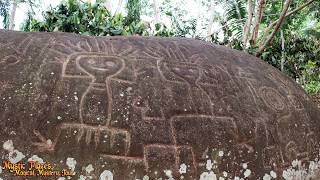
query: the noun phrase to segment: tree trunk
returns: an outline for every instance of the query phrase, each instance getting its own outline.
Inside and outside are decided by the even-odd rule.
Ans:
[[[242,41],[244,48],[245,50],[246,48],[248,38],[252,23],[253,15],[254,8],[253,1],[254,0],[248,0],[248,17],[243,30],[243,37]]]
[[[277,19],[277,23],[274,28],[272,32],[268,37],[266,33],[265,35],[265,39],[264,39],[259,47],[258,51],[256,52],[256,56],[258,56],[259,57],[265,49],[266,47],[271,41],[275,35],[278,31],[283,22],[286,17],[287,12],[289,7],[293,0],[286,0],[285,3],[285,4],[278,20]]]
[[[210,38],[210,37],[212,34],[212,28],[214,17],[214,11],[215,13],[214,9],[214,5],[215,5],[214,1],[212,1],[210,7],[211,11],[208,25],[207,30],[207,36],[206,36],[209,40]]]
[[[10,30],[14,30],[15,24],[15,18],[17,6],[17,0],[13,0],[11,12],[10,17],[10,19],[9,24],[10,22],[9,28]]]
[[[266,0],[260,0],[255,17],[255,23],[253,29],[251,38],[252,46],[255,46],[256,44],[259,31],[259,27],[263,16],[264,8],[265,10]]]
[[[289,12],[284,16],[287,17],[301,10],[314,2],[316,0],[310,0],[308,1],[297,8]],[[274,27],[278,21],[279,20],[275,21],[271,24],[269,25],[269,29]]]
[[[280,61],[281,65],[281,69],[282,73],[284,70],[285,56],[285,38],[284,40],[283,30],[280,31],[281,35],[281,50],[282,48],[281,55],[281,63]]]
[[[153,5],[155,16],[155,21],[156,23],[160,23],[160,11],[159,6],[157,0],[153,0]]]

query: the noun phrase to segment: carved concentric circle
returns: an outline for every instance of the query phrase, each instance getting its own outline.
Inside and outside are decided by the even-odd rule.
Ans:
[[[285,104],[283,99],[283,95],[282,97],[279,92],[272,88],[268,87],[263,87],[261,88],[260,89],[260,93],[263,100],[267,106],[277,111],[281,111],[285,109]]]
[[[2,61],[2,62],[8,65],[13,65],[19,62],[19,58],[13,55],[12,55],[5,57]],[[1,62],[1,59],[0,61]]]
[[[217,46],[194,40],[166,38],[120,37],[93,37],[56,33],[26,33],[10,32],[8,36],[0,31],[0,43],[13,42],[12,46],[5,48],[0,47],[0,130],[0,144],[4,149],[0,149],[0,157],[4,160],[12,155],[12,149],[25,155],[24,162],[36,154],[46,162],[54,164],[57,171],[68,167],[68,158],[76,162],[74,179],[89,175],[96,180],[107,172],[117,180],[146,179],[183,179],[187,180],[202,179],[263,179],[270,176],[277,180],[294,161],[318,162],[320,145],[320,115],[305,94],[289,79],[256,58]],[[3,170],[0,176],[6,179],[17,179],[10,171]],[[92,169],[91,173],[83,172]]]

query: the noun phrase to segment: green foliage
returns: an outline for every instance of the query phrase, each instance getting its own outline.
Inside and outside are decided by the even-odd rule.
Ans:
[[[121,14],[111,15],[103,4],[104,0],[97,0],[95,4],[84,2],[77,0],[68,0],[53,8],[51,8],[43,14],[45,20],[38,20],[34,18],[34,14],[30,12],[23,26],[23,31],[55,31],[72,32],[87,35],[103,36],[126,35],[140,35],[170,37],[191,37],[199,39],[208,40],[206,37],[199,37],[197,26],[199,25],[199,17],[186,17],[187,10],[179,7],[183,0],[164,0],[159,7],[162,14],[162,18],[169,20],[168,24],[162,23],[142,22],[140,18],[141,14],[153,16],[152,3],[146,0],[128,0],[126,5],[127,13],[126,17]],[[282,49],[282,39],[279,32],[262,54],[261,58],[280,70],[283,66],[283,72],[293,78],[306,88],[307,92],[318,92],[320,77],[320,10],[319,8],[320,2],[316,1],[312,6],[307,7],[291,16],[285,20],[281,27],[283,34],[284,44],[285,50]],[[222,26],[223,38],[217,34],[211,35],[211,42],[241,50],[245,49],[242,43],[243,29],[248,14],[246,13],[247,0],[217,0],[215,1],[224,7],[224,13],[220,15],[215,15],[215,21],[219,21]],[[268,25],[278,19],[283,6],[284,1],[267,2],[259,30],[260,32],[257,41],[257,47],[249,47],[245,50],[251,54],[255,53],[263,36],[263,32]],[[306,1],[298,0],[291,3],[290,10],[295,9]],[[212,2],[199,0],[203,3],[207,4],[210,10]],[[0,13],[4,12],[2,6],[0,2]],[[148,6],[149,12],[143,6]]]
[[[127,15],[127,16],[125,20],[127,24],[130,24],[134,22],[139,22],[141,20],[140,17],[141,7],[140,0],[128,0],[127,3],[126,7],[128,12]]]
[[[88,3],[84,3],[77,0],[69,0],[66,2],[64,2],[54,8],[51,8],[43,14],[45,20],[41,21],[34,18],[29,14],[27,19],[24,24],[23,31],[43,31],[50,32],[54,31],[71,32],[87,35],[103,36],[110,35],[112,36],[117,35],[129,35],[142,34],[145,29],[144,24],[138,20],[132,21],[128,21],[127,18],[120,14],[112,16],[105,6],[98,2],[94,4]]]
[[[155,31],[152,33],[154,36],[169,37],[175,36],[175,32],[171,29],[170,29],[166,26],[164,24],[158,23],[156,24],[155,25]]]
[[[318,81],[313,81],[303,86],[306,91],[310,94],[319,94],[320,92],[320,82]]]
[[[303,87],[314,87],[315,82],[320,82],[320,60],[319,62],[320,56],[320,41],[316,41],[315,39],[306,37],[299,36],[295,36],[288,34],[286,35],[291,38],[287,38],[285,42],[285,50],[282,52],[280,39],[276,38],[273,42],[272,46],[268,47],[266,51],[262,54],[262,58],[269,63],[274,66],[280,69],[281,66],[280,61],[284,52],[285,58],[284,67],[284,73],[285,73],[298,81],[302,85],[306,85]]]
[[[165,14],[171,18],[171,22],[172,32],[173,36],[180,37],[187,37],[188,35],[192,37],[194,37],[196,33],[196,27],[197,23],[196,19],[194,19],[186,20],[182,19],[182,14],[173,14],[172,12],[168,12]],[[169,31],[171,30],[166,30]]]
[[[231,42],[233,40],[238,41],[236,40],[241,39],[243,32],[243,27],[245,24],[247,14],[245,5],[245,1],[241,0],[234,0],[230,1],[226,1],[225,4],[225,13],[226,11],[225,15],[224,24],[228,23],[228,26],[225,27],[225,34],[228,34],[229,38],[231,38]],[[235,43],[238,44],[238,42]]]
[[[303,33],[307,36],[310,36],[318,40],[320,40],[320,22],[316,22],[315,24],[314,22],[314,26],[309,27],[305,29],[304,29]]]
[[[178,7],[177,3],[183,3],[183,1],[176,1],[174,5],[171,0],[164,0],[162,5],[160,9],[163,14],[170,19],[170,29],[165,30],[167,31],[171,31],[175,37],[196,37],[196,33],[197,29],[196,30],[197,23],[197,19],[193,18],[186,18],[187,11]]]
[[[8,0],[0,0],[0,16],[3,17],[3,21],[2,22],[5,29],[8,29],[9,27],[9,13],[10,1]]]
[[[314,4],[299,11],[285,20],[281,27],[281,31],[283,31],[284,44],[285,50],[282,49],[282,41],[279,31],[262,54],[261,58],[280,70],[283,64],[283,72],[285,73],[297,81],[305,87],[317,87],[314,82],[320,82],[320,20],[319,22],[320,12],[319,8],[320,2],[314,2]],[[246,6],[246,1],[242,0],[237,0],[229,1],[225,0],[225,16],[221,23],[224,37],[221,41],[214,35],[211,36],[211,41],[222,45],[226,45],[234,49],[243,50],[243,45],[241,41],[243,32],[243,27],[247,16],[245,8]],[[257,47],[250,46],[246,49],[248,53],[253,54],[258,50],[260,41],[263,37],[265,29],[270,23],[275,21],[278,19],[283,6],[284,1],[273,1],[272,3],[268,2],[266,6],[260,26],[260,36],[258,36],[258,40]],[[289,11],[298,7],[306,1],[298,0],[291,3]]]

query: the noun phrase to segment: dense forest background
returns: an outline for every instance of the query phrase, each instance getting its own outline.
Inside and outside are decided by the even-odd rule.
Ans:
[[[320,94],[320,0],[188,0],[100,0],[94,1],[86,0],[64,0],[57,6],[43,10],[39,8],[44,1],[38,0],[0,0],[0,12],[3,28],[8,29],[13,29],[18,25],[22,31],[31,32],[45,31],[50,32],[55,31],[72,32],[85,35],[104,36],[127,35],[174,37],[185,37],[197,39],[226,46],[246,52],[261,58],[294,79],[300,84],[311,94]],[[28,9],[26,18],[21,25],[15,23],[15,16],[20,5],[26,5]],[[41,10],[41,18],[35,15]]]

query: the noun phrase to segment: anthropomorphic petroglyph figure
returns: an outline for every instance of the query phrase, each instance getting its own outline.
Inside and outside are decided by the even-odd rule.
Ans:
[[[115,57],[111,57],[97,56],[94,55],[90,56],[79,56],[77,59],[78,68],[91,77],[92,79],[87,90],[82,96],[80,104],[80,119],[81,123],[97,125],[108,126],[110,123],[111,114],[112,102],[110,83],[108,78],[122,70],[123,66],[123,61]],[[104,99],[108,100],[100,101]]]
[[[270,176],[278,178],[293,171],[313,176],[319,162],[320,138],[320,112],[305,92],[291,80],[280,72],[255,57],[223,47],[195,40],[174,38],[114,37],[93,37],[62,33],[26,33],[6,31],[0,31],[0,130],[0,144],[4,145],[4,150],[0,151],[0,157],[12,158],[11,141],[15,149],[27,156],[22,161],[36,155],[55,165],[57,169],[65,168],[67,158],[76,160],[76,178],[85,175],[99,180],[100,174],[112,175],[116,180],[147,179],[180,179],[193,180],[210,176],[217,179],[262,179]],[[12,174],[5,172],[0,175],[6,179],[14,179]]]

